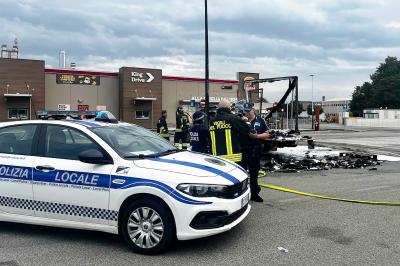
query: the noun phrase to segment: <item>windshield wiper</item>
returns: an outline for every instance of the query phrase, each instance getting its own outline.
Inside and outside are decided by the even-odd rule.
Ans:
[[[150,157],[152,155],[137,154],[139,155],[128,155],[123,157],[123,158],[128,159],[137,158],[141,159]]]
[[[183,151],[184,150],[174,149],[170,149],[162,152],[151,154],[146,154],[129,155],[123,157],[126,159],[136,158],[140,159],[149,158],[153,158],[166,155]]]
[[[170,154],[180,152],[184,151],[183,150],[175,149],[168,149],[168,150],[161,152],[153,154],[152,155],[156,156],[156,157]]]

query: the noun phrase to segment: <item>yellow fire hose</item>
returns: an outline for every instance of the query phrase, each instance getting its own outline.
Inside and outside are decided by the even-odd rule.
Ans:
[[[262,178],[266,176],[266,171],[265,171],[261,169],[259,171],[258,178]]]
[[[291,193],[305,196],[310,197],[339,201],[346,202],[357,203],[364,204],[377,205],[396,206],[400,206],[400,202],[380,202],[361,200],[356,200],[340,198],[333,197],[314,194],[295,190],[274,185],[271,184],[259,183],[260,186],[263,187],[275,190]]]

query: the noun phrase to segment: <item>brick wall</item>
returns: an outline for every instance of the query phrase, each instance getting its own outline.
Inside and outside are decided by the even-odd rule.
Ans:
[[[36,119],[36,110],[44,109],[45,103],[45,76],[44,71],[45,65],[44,61],[19,59],[0,59],[0,121],[8,121],[8,108],[27,108],[29,113],[29,97],[7,98],[3,95],[7,93],[7,84],[10,84],[8,93],[13,94],[19,93],[22,94],[32,94],[32,119]],[[29,86],[29,91],[27,88],[27,83]]]

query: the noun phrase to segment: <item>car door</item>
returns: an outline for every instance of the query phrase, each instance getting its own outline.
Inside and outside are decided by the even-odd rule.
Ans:
[[[26,124],[22,125],[17,125],[0,128],[0,211],[7,213],[33,216],[35,205],[33,200],[32,185],[32,163],[37,146],[37,138],[40,126],[32,124]]]
[[[60,125],[48,124],[43,130],[40,135],[39,144],[39,153],[41,156],[34,161],[33,178],[33,187],[34,199],[41,208],[36,211],[36,216],[40,217],[81,222],[101,224],[108,224],[110,220],[116,219],[116,213],[109,211],[110,174],[113,167],[113,163],[105,164],[99,164],[87,163],[80,161],[78,156],[81,152],[91,150],[96,150],[102,153],[104,157],[112,161],[108,154],[90,137],[82,131],[75,128]]]

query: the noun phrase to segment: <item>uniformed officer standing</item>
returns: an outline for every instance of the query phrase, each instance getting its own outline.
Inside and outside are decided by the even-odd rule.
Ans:
[[[166,120],[167,116],[167,112],[166,110],[162,110],[160,119],[158,120],[157,125],[157,133],[162,137],[168,141],[169,141],[170,137],[168,128]]]
[[[227,99],[222,99],[218,106],[217,113],[215,117],[211,119],[209,128],[210,132],[211,140],[211,150],[212,154],[232,161],[238,163],[242,161],[241,143],[241,139],[247,139],[255,136],[251,132],[250,127],[242,120],[237,116],[231,113],[230,108],[231,104]]]
[[[258,184],[258,176],[260,168],[260,164],[262,147],[263,141],[269,138],[268,128],[263,118],[256,116],[255,111],[251,103],[246,103],[243,105],[244,111],[244,119],[251,127],[252,132],[256,134],[256,137],[243,142],[243,148],[242,146],[243,155],[243,159],[241,163],[241,166],[249,171],[250,178],[251,198],[252,201],[263,202],[263,199],[259,196],[260,188]]]
[[[205,113],[201,111],[198,111],[193,114],[193,126],[189,129],[191,150],[197,152],[205,153],[209,153],[210,151],[210,134],[208,128],[204,125]]]
[[[189,145],[189,125],[190,127],[188,115],[184,113],[182,106],[177,107],[176,116],[176,128],[174,138],[174,142],[175,146],[179,148],[180,144],[181,144],[183,149],[187,149]]]

